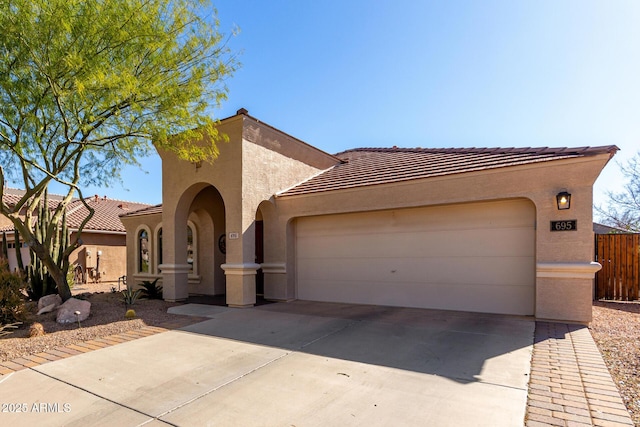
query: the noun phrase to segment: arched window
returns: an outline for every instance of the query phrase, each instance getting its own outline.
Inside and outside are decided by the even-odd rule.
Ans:
[[[157,251],[157,256],[156,254],[157,263],[156,267],[164,262],[163,261],[163,257],[162,250],[163,252],[162,231],[162,227],[160,227],[157,231],[157,247],[156,245]]]
[[[147,230],[143,229],[138,232],[138,272],[143,273],[150,273],[149,266],[150,259],[149,242],[149,234]]]
[[[190,266],[189,273],[194,273],[195,249],[194,239],[194,235],[193,230],[191,226],[187,226],[187,262]]]

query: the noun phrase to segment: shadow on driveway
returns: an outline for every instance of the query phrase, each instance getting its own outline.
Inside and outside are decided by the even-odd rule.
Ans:
[[[322,356],[440,376],[462,383],[478,381],[496,383],[518,388],[527,387],[531,346],[533,342],[535,323],[532,318],[448,311],[300,301],[271,304],[249,309],[231,309],[224,307],[200,307],[199,315],[206,315],[212,319],[182,329],[185,331]]]

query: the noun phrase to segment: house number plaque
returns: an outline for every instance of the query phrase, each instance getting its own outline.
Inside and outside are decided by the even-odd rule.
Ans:
[[[576,231],[577,229],[577,220],[564,220],[562,221],[551,221],[550,224],[550,229],[552,232],[555,231]]]

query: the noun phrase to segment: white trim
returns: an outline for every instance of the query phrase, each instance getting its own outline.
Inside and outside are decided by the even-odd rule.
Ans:
[[[602,267],[598,262],[591,262],[589,263],[537,263],[537,267],[536,276],[540,278],[565,278],[588,279],[593,279],[596,272],[598,272]]]
[[[227,263],[221,265],[221,267],[224,271],[226,275],[254,275],[258,272],[256,271],[261,268],[260,264],[253,263],[231,264],[225,264]]]
[[[286,264],[284,263],[262,263],[261,266],[263,273],[268,274],[286,274]]]

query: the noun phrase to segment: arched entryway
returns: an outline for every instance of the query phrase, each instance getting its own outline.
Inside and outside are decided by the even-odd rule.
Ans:
[[[226,233],[225,204],[221,194],[214,186],[202,183],[193,186],[183,193],[180,199],[173,209],[166,206],[163,210],[162,241],[162,264],[158,267],[162,272],[165,289],[164,295],[167,300],[184,300],[190,295],[222,295],[226,293],[225,274],[221,267],[226,261],[225,237]]]

